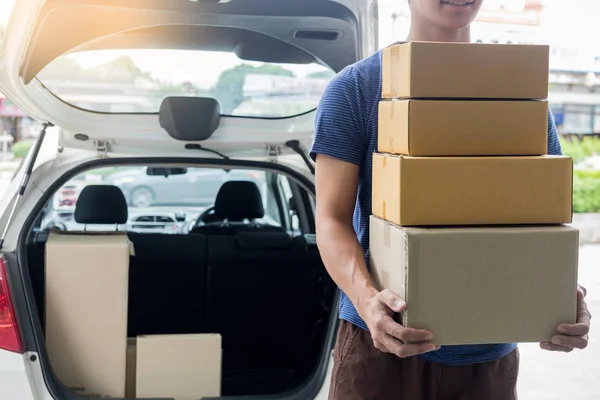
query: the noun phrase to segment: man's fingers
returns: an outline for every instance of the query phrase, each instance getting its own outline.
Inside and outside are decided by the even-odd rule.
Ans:
[[[390,290],[386,289],[378,294],[379,300],[392,310],[397,313],[399,313],[405,310],[407,306],[406,302],[401,298]]]
[[[570,336],[583,336],[588,334],[591,320],[591,315],[589,311],[586,303],[583,297],[583,293],[580,291],[578,291],[578,301],[577,320],[577,324],[560,324],[557,328],[558,332]]]
[[[430,342],[424,342],[426,343],[410,344],[402,344],[398,349],[398,350],[393,353],[402,358],[406,358],[434,351],[438,349],[436,345]]]
[[[576,349],[585,349],[588,344],[588,339],[587,335],[583,336],[567,336],[557,335],[552,338],[552,344],[557,345],[564,347]]]
[[[425,330],[421,330],[406,328],[396,322],[390,316],[385,316],[378,321],[377,328],[384,333],[402,342],[409,343],[415,343],[428,342],[432,340],[433,336],[431,332]]]
[[[570,324],[562,324],[558,326],[558,332],[565,335],[570,336],[583,336],[589,334],[589,322],[582,322],[584,323]]]
[[[406,343],[416,343],[429,342],[433,340],[433,334],[426,330],[421,330],[409,328],[403,328],[398,339],[399,339]]]
[[[591,319],[591,314],[583,297],[582,298],[578,300],[577,321],[578,323],[585,324],[589,327]]]
[[[390,353],[395,354],[397,355],[401,353],[403,345],[400,341],[389,335],[384,334],[383,337],[382,341],[384,345]]]
[[[551,343],[552,342],[541,342],[540,347],[544,350],[550,351],[559,352],[569,353],[573,351],[573,348],[569,348]]]

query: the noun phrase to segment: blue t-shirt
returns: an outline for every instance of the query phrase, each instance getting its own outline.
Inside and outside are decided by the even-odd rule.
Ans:
[[[323,154],[360,166],[360,178],[353,220],[353,224],[358,240],[366,254],[367,267],[369,263],[369,219],[372,209],[372,153],[377,151],[378,104],[381,99],[381,52],[347,67],[332,79],[321,100],[316,115],[314,142],[310,154],[314,161],[317,154]],[[440,350],[422,355],[423,360],[452,365],[470,364],[495,360],[503,357],[516,349],[516,344],[490,344],[478,345],[443,346]],[[348,297],[342,293],[340,308],[340,318],[354,324],[363,329],[368,330],[366,324],[360,317]],[[548,114],[548,153],[558,155],[562,153],[552,113]]]

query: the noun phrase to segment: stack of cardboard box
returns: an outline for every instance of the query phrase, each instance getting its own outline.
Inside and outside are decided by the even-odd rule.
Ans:
[[[373,275],[380,288],[389,288],[405,299],[409,306],[402,316],[404,326],[432,330],[436,343],[441,345],[544,341],[550,339],[559,323],[575,323],[578,252],[578,231],[568,225],[572,217],[572,161],[570,157],[548,155],[548,46],[425,43],[411,42],[384,49],[382,58],[382,98],[379,108],[378,153],[373,154],[373,214],[370,229],[370,256]]]

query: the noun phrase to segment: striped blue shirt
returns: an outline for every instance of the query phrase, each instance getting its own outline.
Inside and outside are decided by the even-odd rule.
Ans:
[[[314,161],[317,154],[323,154],[360,166],[360,178],[356,203],[353,219],[353,225],[358,239],[366,255],[367,267],[369,263],[369,219],[372,207],[372,153],[377,151],[378,103],[381,99],[381,52],[347,67],[332,79],[321,100],[316,115],[314,142],[310,154]],[[470,364],[495,360],[504,357],[516,348],[517,344],[490,344],[480,345],[444,346],[439,350],[419,356],[431,362],[452,365]],[[366,324],[360,317],[348,297],[343,292],[339,312],[340,318],[354,324],[363,329],[368,330]],[[562,153],[552,113],[548,114],[548,153],[558,155]]]

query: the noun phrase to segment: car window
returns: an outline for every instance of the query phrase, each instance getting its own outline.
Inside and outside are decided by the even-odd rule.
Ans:
[[[128,202],[129,219],[126,225],[117,228],[124,230],[140,232],[175,233],[187,233],[196,223],[202,213],[213,207],[220,188],[226,181],[250,181],[256,184],[261,194],[266,216],[256,222],[277,226],[282,226],[279,209],[267,206],[274,195],[267,184],[265,171],[242,169],[234,169],[227,171],[215,168],[188,168],[186,173],[177,175],[159,176],[148,175],[146,167],[111,167],[93,170],[78,175],[60,187],[48,205],[41,228],[46,229],[52,228],[70,231],[83,230],[103,230],[116,228],[104,226],[84,226],[74,221],[74,213],[80,193],[87,185],[113,185],[120,188]]]
[[[168,96],[198,96],[215,98],[219,103],[223,115],[265,118],[279,118],[295,116],[315,109],[327,85],[335,73],[328,68],[318,64],[285,64],[254,62],[241,60],[232,52],[166,49],[121,49],[117,50],[99,50],[69,53],[57,58],[42,70],[37,77],[44,86],[62,100],[77,107],[95,112],[116,113],[157,113],[163,99]],[[99,85],[114,89],[98,94]]]

